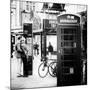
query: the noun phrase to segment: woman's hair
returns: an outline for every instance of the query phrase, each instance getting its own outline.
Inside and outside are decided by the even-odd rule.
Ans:
[[[23,37],[21,36],[19,36],[18,39],[19,40]]]

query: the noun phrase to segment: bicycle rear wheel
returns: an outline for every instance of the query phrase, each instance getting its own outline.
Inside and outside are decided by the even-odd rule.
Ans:
[[[44,62],[43,64],[42,62],[39,66],[38,71],[39,76],[42,78],[46,77],[46,76],[48,73],[48,66],[45,66]]]
[[[56,72],[57,62],[51,62],[49,66],[49,73],[52,77],[56,77]]]

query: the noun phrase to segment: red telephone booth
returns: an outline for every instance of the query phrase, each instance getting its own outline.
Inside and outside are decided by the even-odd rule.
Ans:
[[[80,17],[76,15],[70,14],[64,14],[57,17],[58,24],[57,27],[57,51],[58,49],[57,54],[57,63],[58,61],[57,66],[57,85],[60,86],[76,85],[80,85],[81,81],[81,59],[80,61],[81,57],[81,37],[80,22]]]

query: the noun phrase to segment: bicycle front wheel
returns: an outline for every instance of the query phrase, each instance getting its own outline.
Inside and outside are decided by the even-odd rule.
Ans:
[[[46,76],[48,73],[48,66],[44,66],[46,65],[43,63],[41,63],[38,69],[38,73],[41,78],[47,77]]]
[[[56,77],[56,72],[57,62],[52,62],[51,64],[50,62],[49,69],[49,73],[52,77]]]

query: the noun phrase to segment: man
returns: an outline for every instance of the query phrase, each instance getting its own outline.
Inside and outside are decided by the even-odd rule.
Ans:
[[[34,54],[37,55],[39,54],[39,47],[38,43],[35,43],[34,46]]]
[[[53,51],[53,47],[49,41],[48,51],[49,55],[49,59],[53,58],[52,57],[51,55]]]
[[[25,40],[21,40],[21,42],[20,46],[22,51],[21,56],[21,58],[23,62],[23,76],[26,77],[28,76],[28,64],[27,57],[28,51],[27,47],[26,42]]]

